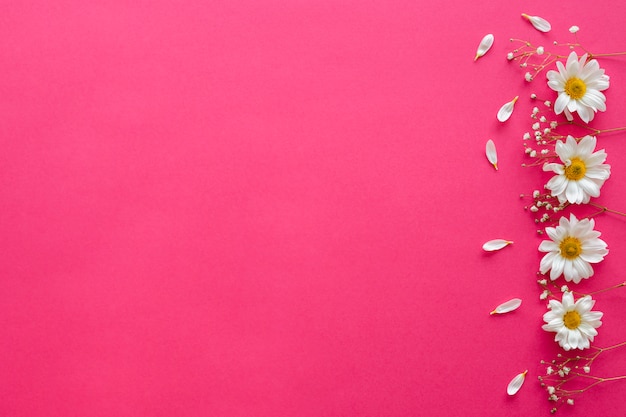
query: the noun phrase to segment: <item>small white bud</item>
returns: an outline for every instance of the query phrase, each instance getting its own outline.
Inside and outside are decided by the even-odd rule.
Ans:
[[[532,74],[530,72],[526,72],[525,75],[525,79],[527,82],[531,82],[533,79]]]
[[[535,93],[532,93],[530,97],[532,98],[530,99],[536,99],[537,97]]]
[[[542,55],[544,52],[544,48],[543,46],[539,46],[536,51],[536,52],[538,55]]]
[[[569,28],[570,33],[574,33],[573,34],[578,32],[579,31],[579,27],[574,25]]]
[[[567,404],[570,405],[574,405],[574,400],[571,398],[570,397],[567,401]]]
[[[533,158],[537,156],[537,153],[534,149],[532,152],[531,150],[530,157],[532,157]]]
[[[552,104],[551,101],[547,100],[544,103],[544,105],[547,107],[551,107]]]
[[[529,132],[527,132],[523,135],[523,139],[526,140],[530,139],[530,137],[531,137]]]
[[[510,52],[507,54],[507,58],[509,61],[514,59],[514,55],[513,52]]]
[[[568,292],[569,290],[568,286],[567,285],[563,285],[563,287],[562,285],[560,289],[561,291],[562,292]]]
[[[590,373],[590,367],[588,366],[584,366],[583,369],[585,373]]]
[[[538,208],[537,207],[533,205],[533,206],[530,207],[530,211],[534,213],[538,212]]]

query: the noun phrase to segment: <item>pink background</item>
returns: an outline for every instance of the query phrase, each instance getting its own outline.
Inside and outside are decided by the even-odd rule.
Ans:
[[[522,133],[530,128],[530,91],[550,94],[542,79],[528,86],[520,69],[505,60],[511,35],[550,45],[553,40],[570,41],[569,26],[576,23],[587,48],[600,52],[626,50],[625,5],[618,2],[525,2],[524,9],[510,2],[382,0],[102,1],[19,1],[0,2],[0,415],[5,417],[72,416],[523,416],[548,414],[549,405],[536,380],[540,359],[551,359],[560,349],[540,327],[545,308],[534,280],[540,257],[535,227],[517,195],[541,187],[548,178],[537,169],[523,169]],[[596,220],[612,252],[598,269],[592,286],[599,288],[624,280],[626,219],[604,214]],[[600,61],[611,77],[606,113],[596,116],[595,126],[612,127],[625,125],[626,57]],[[614,169],[599,201],[617,209],[626,209],[625,135],[600,139]],[[622,416],[625,382],[603,385],[582,396],[566,415]],[[625,340],[626,292],[615,291],[598,297],[597,308],[606,314],[596,344],[604,346]],[[512,296],[525,299],[520,311],[493,318],[487,312]],[[553,32],[541,35],[519,16],[523,12],[540,15],[552,21]],[[499,106],[519,94],[521,98],[511,120],[502,126],[494,119]],[[486,139],[493,138],[500,152],[500,171],[496,173],[483,157]],[[626,351],[605,359],[606,376],[626,373]],[[516,398],[505,395],[508,380],[526,368],[530,377]],[[480,39],[489,31],[497,37],[493,49],[476,63],[472,60]],[[516,241],[500,253],[484,254],[481,244],[498,236]]]

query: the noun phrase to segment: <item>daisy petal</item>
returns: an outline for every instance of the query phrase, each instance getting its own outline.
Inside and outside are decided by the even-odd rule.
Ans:
[[[492,165],[493,165],[496,170],[498,170],[497,161],[498,163],[497,153],[496,148],[494,142],[490,139],[489,139],[486,144],[486,154],[487,158]]]
[[[500,122],[504,122],[508,120],[510,117],[514,109],[514,106],[519,97],[520,96],[516,96],[514,99],[507,103],[502,106],[499,110],[497,114],[497,118]]]
[[[525,380],[526,375],[528,371],[527,370],[517,375],[512,379],[508,385],[507,390],[508,395],[514,395],[519,391],[523,384]]]
[[[492,34],[487,34],[482,40],[479,45],[475,56],[474,61],[486,54],[486,52],[490,49],[494,42],[494,35]]]
[[[549,22],[543,18],[542,18],[538,16],[530,16],[526,14],[522,14],[522,17],[528,20],[537,30],[545,33],[550,31],[551,30],[551,26]]]
[[[497,251],[509,245],[509,244],[513,244],[513,241],[506,240],[502,239],[495,239],[487,242],[483,244],[482,248],[486,251]]]
[[[490,312],[491,315],[496,314],[502,314],[510,312],[515,310],[521,306],[522,300],[518,298],[514,298],[502,304],[501,304],[494,309],[494,310]]]

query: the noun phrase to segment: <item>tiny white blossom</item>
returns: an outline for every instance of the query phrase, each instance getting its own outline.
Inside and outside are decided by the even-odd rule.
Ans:
[[[547,388],[547,392],[551,395],[553,395],[556,391],[555,387],[551,386],[548,386]]]
[[[585,373],[590,373],[590,367],[588,366],[584,366],[583,369]]]
[[[509,60],[513,60],[514,58],[514,54],[511,52],[510,51],[507,55],[507,59]]]
[[[538,55],[542,55],[544,52],[544,48],[543,46],[539,46],[536,51],[536,52]]]
[[[532,74],[530,72],[526,72],[525,75],[525,79],[527,82],[531,82],[533,79]]]
[[[574,405],[574,400],[570,398],[567,400],[567,404],[570,405]]]
[[[579,31],[579,27],[574,25],[569,28],[569,31],[572,33],[577,33]]]

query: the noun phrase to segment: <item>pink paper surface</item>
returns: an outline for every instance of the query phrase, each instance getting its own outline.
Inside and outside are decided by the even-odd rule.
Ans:
[[[530,128],[530,92],[552,95],[541,78],[530,85],[523,80],[524,71],[505,59],[511,36],[546,44],[572,40],[567,28],[579,24],[581,41],[593,52],[626,51],[625,5],[615,2],[552,4],[533,0],[521,5],[505,2],[380,0],[104,1],[4,1],[0,6],[0,247],[0,415],[7,417],[70,416],[531,416],[548,414],[549,404],[536,379],[544,371],[538,360],[552,358],[561,350],[540,326],[545,307],[536,284],[541,239],[519,196],[542,186],[549,177],[538,169],[525,169],[521,135]],[[599,289],[624,280],[626,219],[605,214],[595,220],[611,250],[588,286]],[[598,114],[592,125],[603,128],[625,125],[626,58],[606,58],[600,62],[611,78],[606,113]],[[625,136],[601,138],[613,171],[597,202],[619,210],[626,210]],[[623,416],[624,382],[606,383],[584,394],[564,415]],[[597,309],[606,313],[596,343],[604,347],[625,340],[626,293],[618,290],[598,296]],[[597,365],[610,376],[626,374],[626,352],[616,353]],[[491,308],[514,296],[525,300],[520,310],[506,316],[490,317]],[[521,12],[546,17],[554,29],[542,35],[520,17]],[[502,125],[494,117],[500,106],[517,95],[521,95],[512,119]],[[511,377],[527,368],[530,376],[516,397],[505,395]],[[489,32],[497,37],[492,51],[476,62],[472,61],[480,39]],[[498,145],[500,171],[493,171],[483,153],[489,137]],[[481,244],[496,237],[516,241],[499,253],[484,254]]]

